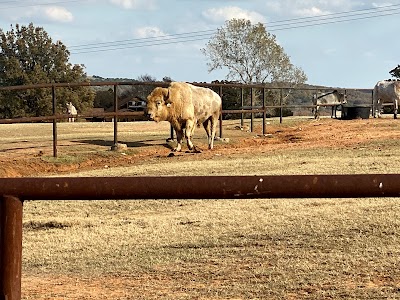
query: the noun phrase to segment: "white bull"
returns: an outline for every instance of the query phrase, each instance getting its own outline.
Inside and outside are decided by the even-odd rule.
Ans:
[[[400,81],[378,81],[374,88],[373,95],[373,102],[375,110],[373,112],[375,118],[377,114],[380,118],[382,113],[383,107],[382,109],[384,103],[392,103],[394,108],[394,119],[397,119],[398,109],[398,103],[400,99]]]
[[[159,87],[155,88],[147,98],[147,113],[150,118],[156,122],[163,121],[169,121],[177,134],[177,146],[172,150],[177,151],[181,151],[181,147],[183,136],[185,136],[189,150],[196,150],[191,140],[196,126],[203,125],[208,137],[208,145],[209,149],[213,149],[213,144],[216,132],[217,123],[221,114],[222,106],[222,102],[220,96],[210,89],[196,86],[182,82],[171,82],[168,88],[163,88]]]
[[[313,108],[314,114],[315,119],[319,118],[319,110],[320,106],[331,106],[332,110],[331,117],[335,116],[336,119],[336,114],[337,106],[342,105],[347,103],[347,97],[345,93],[337,92],[339,91],[335,90],[332,92],[322,93],[318,93],[313,95],[313,105],[317,105],[315,106],[317,107]]]

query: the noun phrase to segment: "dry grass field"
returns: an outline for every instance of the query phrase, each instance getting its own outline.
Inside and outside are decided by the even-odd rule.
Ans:
[[[46,201],[25,201],[24,206],[24,225],[22,299],[400,299],[400,203],[398,198],[364,198],[360,199],[290,199],[208,200]],[[400,122],[392,119],[377,119],[346,121],[326,119],[285,119],[282,125],[271,119],[264,137],[258,123],[254,133],[238,130],[236,122],[225,122],[224,137],[229,138],[229,142],[217,141],[213,151],[206,150],[206,140],[202,129],[196,130],[194,142],[204,151],[195,154],[185,153],[169,157],[170,145],[164,141],[169,134],[168,124],[144,123],[119,123],[119,140],[128,145],[128,150],[121,153],[109,151],[113,138],[112,123],[59,123],[59,158],[52,158],[51,124],[0,125],[0,173],[1,177],[36,176],[71,176],[214,175],[400,173]]]

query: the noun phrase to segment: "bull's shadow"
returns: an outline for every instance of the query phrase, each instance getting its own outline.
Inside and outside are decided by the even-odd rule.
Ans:
[[[117,143],[126,144],[128,148],[135,148],[148,147],[157,145],[167,147],[165,148],[171,149],[171,144],[170,146],[167,142],[163,142],[159,140],[147,140],[139,141],[127,142],[122,140]],[[97,139],[95,140],[74,140],[71,142],[78,143],[88,144],[95,145],[108,147],[112,147],[114,144],[114,140],[103,140]]]

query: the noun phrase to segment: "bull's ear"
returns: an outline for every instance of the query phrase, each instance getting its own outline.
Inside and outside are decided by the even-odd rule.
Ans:
[[[167,88],[163,88],[162,92],[164,101],[167,103],[171,102],[169,100],[169,89]]]

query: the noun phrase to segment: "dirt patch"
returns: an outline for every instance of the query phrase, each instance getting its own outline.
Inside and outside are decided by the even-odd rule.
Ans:
[[[30,295],[28,299],[46,299],[50,300],[62,299],[64,300],[87,299],[182,299],[182,297],[188,299],[189,295],[188,291],[194,286],[187,286],[183,288],[184,282],[180,286],[176,286],[176,278],[172,278],[162,275],[155,274],[152,276],[141,274],[137,276],[126,276],[122,275],[114,276],[104,276],[87,278],[67,276],[52,276],[46,277],[24,276],[24,294]],[[186,279],[181,279],[187,284]]]

